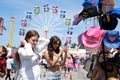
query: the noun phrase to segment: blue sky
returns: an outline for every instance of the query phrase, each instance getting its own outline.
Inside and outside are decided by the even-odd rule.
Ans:
[[[14,33],[12,42],[12,46],[14,46],[18,47],[20,42],[20,39],[24,37],[25,36],[20,36],[19,33],[19,29],[22,28],[21,25],[21,21],[23,18],[24,20],[26,16],[26,12],[31,11],[29,12],[33,12],[34,10],[34,6],[39,6],[41,10],[42,11],[43,6],[43,5],[48,4],[49,4],[49,7],[56,6],[58,6],[59,10],[67,11],[66,12],[66,18],[70,18],[72,23],[73,19],[74,14],[75,14],[81,11],[83,8],[82,6],[83,0],[0,0],[0,17],[4,18],[4,25],[6,29],[3,33],[2,37],[1,35],[0,38],[0,43],[1,45],[5,45],[5,47],[8,43],[10,27],[10,20],[12,16],[15,18],[14,21]],[[82,33],[89,27],[93,25],[93,22],[90,22],[90,20],[88,20],[85,22],[82,21],[78,24],[80,25],[74,26],[65,26],[64,23],[62,23],[55,27],[56,28],[56,32],[55,30],[52,32],[51,33],[61,37],[61,38],[63,42],[63,44],[65,40],[63,36],[62,38],[61,35],[66,35],[66,29],[69,27],[73,27],[72,42],[78,43],[77,42],[77,36]],[[31,28],[35,29],[37,28],[38,31],[39,32],[41,37],[42,37],[42,29],[41,28],[42,26],[38,27],[40,28],[35,27],[36,26],[30,25],[29,26],[25,28],[26,32],[28,31],[26,30],[33,29]],[[54,18],[51,19],[51,24],[54,23],[52,24],[56,25],[60,22],[64,22],[64,19],[59,19],[55,21],[54,22]],[[120,1],[120,0],[114,0],[115,2],[115,7],[120,7],[119,5]],[[43,12],[40,13],[42,14],[40,14],[43,18],[45,17],[45,13]],[[35,20],[31,20],[30,24],[35,24]],[[120,30],[120,27],[118,22],[118,27],[115,29]],[[46,21],[43,19],[38,19],[38,21]],[[48,14],[50,15],[46,15],[49,16],[55,16],[52,14]],[[32,17],[35,18],[38,17],[36,16]],[[57,31],[57,27],[59,30],[61,31]],[[57,16],[56,16],[54,17],[59,17]],[[41,29],[41,30],[38,30],[39,29]]]

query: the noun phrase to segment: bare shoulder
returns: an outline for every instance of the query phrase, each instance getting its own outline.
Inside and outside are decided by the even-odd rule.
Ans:
[[[48,56],[48,50],[44,50],[46,51],[43,51],[43,53],[45,57]]]
[[[48,50],[47,50],[45,51],[44,52],[44,56],[47,61],[49,61],[49,57]]]

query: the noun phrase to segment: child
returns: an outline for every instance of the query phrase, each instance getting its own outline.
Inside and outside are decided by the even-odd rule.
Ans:
[[[72,80],[72,72],[75,66],[75,62],[74,58],[72,54],[71,54],[69,55],[68,56],[67,63],[68,75],[68,80]]]

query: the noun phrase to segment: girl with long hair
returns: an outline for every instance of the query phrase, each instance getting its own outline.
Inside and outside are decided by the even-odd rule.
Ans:
[[[40,38],[39,37],[39,33],[37,31],[33,30],[29,30],[26,34],[25,39],[22,39],[21,41],[21,45],[19,49],[18,47],[18,54],[16,54],[20,57],[19,58],[15,58],[16,60],[16,62],[20,62],[20,66],[21,66],[19,70],[20,80],[41,80],[40,75],[40,67],[39,63],[40,59],[42,59],[38,53],[39,53],[46,47],[49,42],[49,41],[48,39]],[[40,42],[42,43],[37,43]]]
[[[47,47],[47,50],[43,52],[44,54],[44,56],[47,62],[47,67],[48,71],[45,77],[45,80],[61,80],[61,73],[60,72],[61,66],[65,65],[65,63],[67,55],[67,46],[65,46],[60,49],[61,44],[61,40],[56,36],[52,36],[50,39],[50,41]]]
[[[66,64],[67,62],[66,66],[67,64],[68,74],[68,80],[72,80],[72,72],[75,67],[75,60],[72,54],[69,54],[67,60]]]

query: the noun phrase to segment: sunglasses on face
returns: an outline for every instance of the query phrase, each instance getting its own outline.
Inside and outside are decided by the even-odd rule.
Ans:
[[[56,45],[60,45],[60,43],[58,42],[53,43]]]

